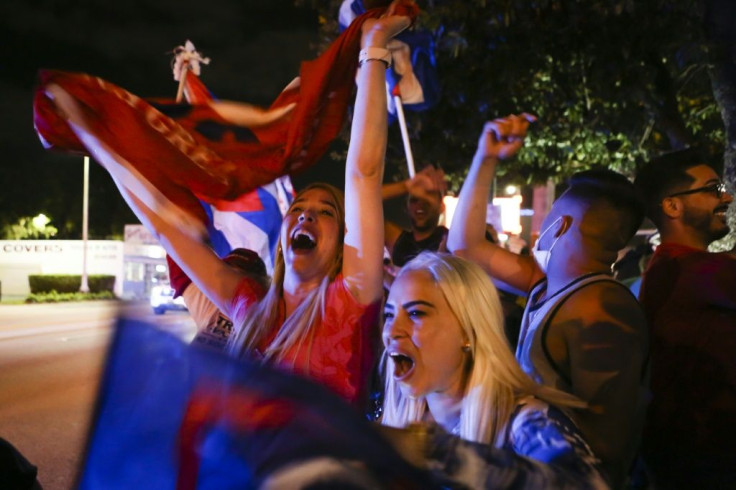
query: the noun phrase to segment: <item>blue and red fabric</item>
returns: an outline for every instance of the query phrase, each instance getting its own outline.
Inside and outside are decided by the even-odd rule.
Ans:
[[[331,488],[418,488],[435,488],[429,475],[406,462],[376,431],[370,423],[335,394],[308,379],[184,343],[173,335],[138,321],[120,320],[116,329],[107,358],[78,487],[82,490],[147,488],[164,489],[283,488],[306,488],[318,482]]]

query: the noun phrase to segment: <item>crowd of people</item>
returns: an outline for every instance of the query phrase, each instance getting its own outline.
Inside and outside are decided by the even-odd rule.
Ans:
[[[429,166],[407,181],[382,185],[386,142],[385,45],[409,21],[399,16],[385,16],[363,26],[362,57],[345,177],[345,192],[316,183],[298,193],[283,222],[270,286],[264,287],[262,270],[236,270],[199,242],[138,209],[200,293],[235,325],[219,341],[231,355],[264,360],[321,382],[360,409],[365,409],[372,371],[382,382],[378,422],[395,428],[429,422],[463,443],[484,445],[508,453],[502,471],[467,472],[449,464],[443,471],[449,481],[472,488],[498,485],[520,472],[529,488],[623,488],[648,485],[653,488],[724,488],[735,480],[736,458],[729,435],[736,434],[736,367],[733,360],[736,320],[735,255],[707,253],[708,244],[728,232],[724,212],[733,198],[701,155],[687,150],[656,159],[640,171],[635,185],[622,175],[606,169],[575,173],[547,216],[530,255],[513,254],[486,235],[486,202],[498,163],[516,156],[535,117],[526,113],[489,121],[484,127],[449,230],[439,224],[445,186],[442,172]],[[656,225],[663,239],[644,275],[640,301],[612,272],[612,266],[647,214]],[[518,339],[508,339],[495,281],[528,294]],[[383,220],[382,200],[406,194],[410,231]],[[382,348],[377,342],[382,307]],[[454,448],[456,458],[475,454]]]
[[[380,424],[400,428],[419,423],[431,424],[456,441],[443,469],[445,479],[458,487],[591,488],[627,488],[636,484],[656,488],[727,488],[736,480],[736,451],[730,437],[736,434],[736,254],[707,252],[708,245],[728,232],[725,213],[733,198],[703,157],[689,150],[666,155],[643,167],[634,182],[611,170],[590,170],[575,174],[544,220],[530,255],[518,255],[502,247],[486,232],[486,203],[498,163],[516,156],[535,117],[525,113],[492,120],[484,126],[449,229],[438,224],[445,190],[442,172],[429,167],[407,181],[384,185],[383,169],[387,138],[385,71],[390,59],[387,43],[410,24],[407,17],[393,14],[391,6],[386,15],[363,23],[360,64],[343,192],[327,184],[312,184],[297,193],[283,221],[271,279],[253,254],[240,251],[223,261],[206,244],[163,219],[132,195],[126,198],[143,223],[156,234],[183,280],[176,282],[200,328],[197,342],[221,349],[232,356],[265,362],[324,384],[358,410],[367,410],[371,380],[381,379]],[[662,241],[644,274],[640,299],[612,275],[612,267],[647,215],[657,225]],[[528,295],[517,338],[509,340],[496,282]],[[383,200],[406,194],[410,231],[383,221]],[[495,460],[479,457],[478,446],[505,455]],[[386,269],[384,246],[394,267]]]

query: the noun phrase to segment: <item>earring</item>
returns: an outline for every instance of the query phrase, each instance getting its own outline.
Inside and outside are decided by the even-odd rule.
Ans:
[[[466,342],[462,347],[463,352],[468,353],[470,352],[471,347],[469,342]]]

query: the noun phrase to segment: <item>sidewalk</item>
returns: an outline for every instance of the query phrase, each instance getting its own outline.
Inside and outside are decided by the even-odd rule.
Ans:
[[[3,294],[0,300],[0,305],[11,304],[16,304],[23,303],[27,296],[25,295],[13,295]]]

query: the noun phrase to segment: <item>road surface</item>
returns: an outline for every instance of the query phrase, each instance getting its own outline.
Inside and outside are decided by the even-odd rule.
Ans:
[[[122,304],[126,315],[144,319],[189,340],[194,332],[194,325],[187,312],[168,312],[162,316],[154,316],[147,303],[91,302],[27,305],[0,305],[0,436],[15,445],[27,459],[39,469],[38,479],[45,490],[66,490],[72,488],[82,459],[87,430],[95,399],[106,350],[114,321]]]

